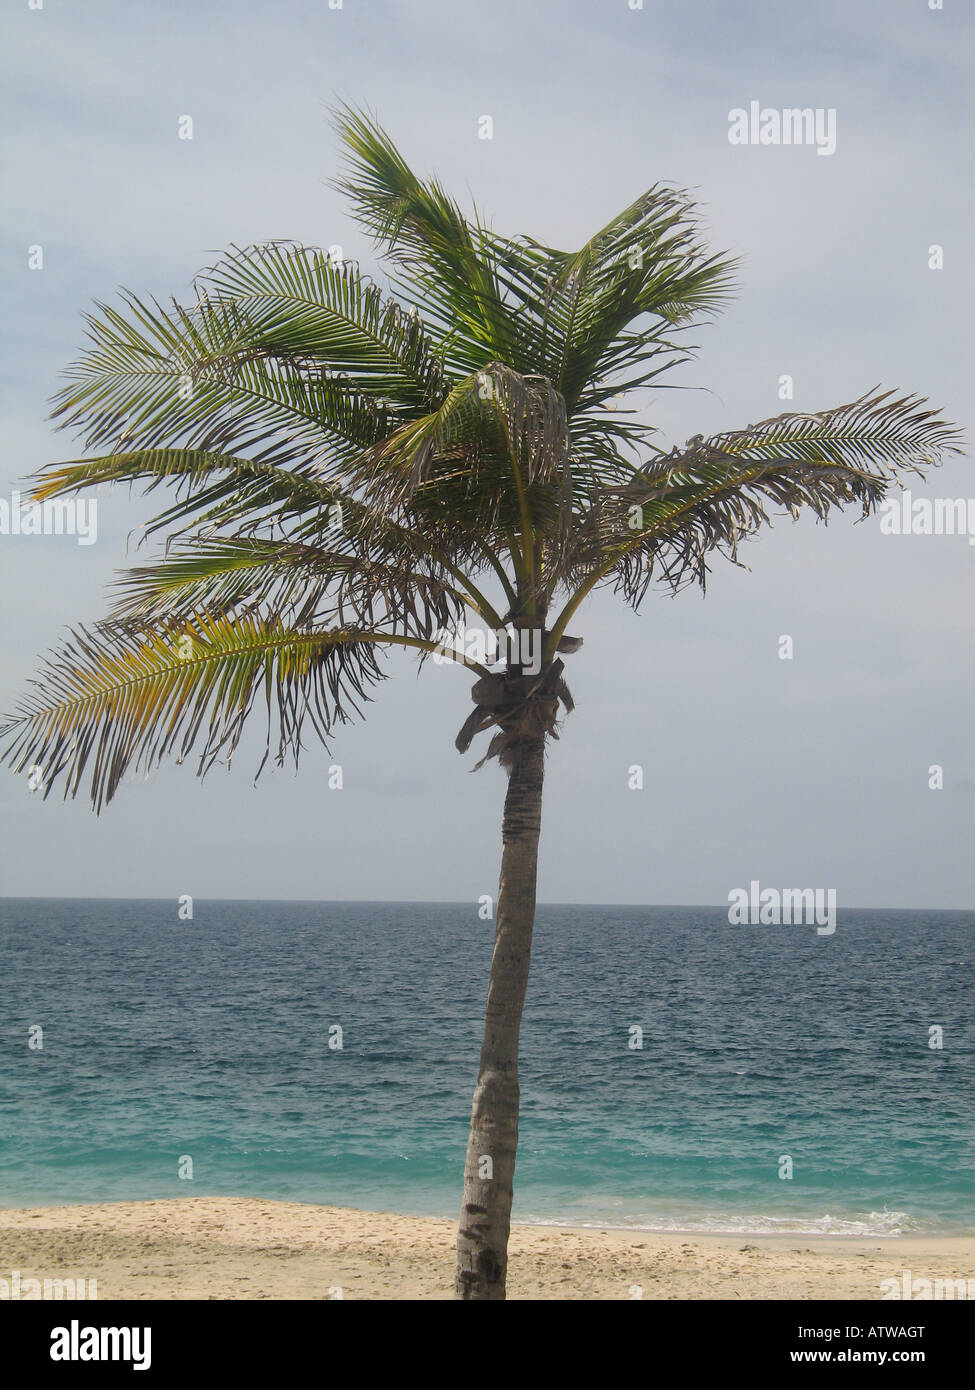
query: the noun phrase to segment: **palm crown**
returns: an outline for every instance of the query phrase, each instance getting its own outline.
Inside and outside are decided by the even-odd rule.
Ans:
[[[91,343],[55,400],[54,417],[81,432],[90,457],[45,468],[33,489],[37,500],[113,482],[169,483],[175,494],[145,530],[169,533],[165,557],[124,573],[111,619],[66,639],[7,725],[7,757],[18,769],[41,765],[46,795],[60,778],[73,796],[88,776],[96,809],[113,796],[126,771],[196,750],[201,771],[234,752],[247,714],[263,693],[280,758],[298,751],[306,719],[321,737],[357,711],[383,673],[382,648],[391,644],[433,653],[441,633],[469,613],[490,628],[533,629],[543,644],[541,671],[528,675],[516,660],[499,673],[459,652],[454,658],[476,670],[475,707],[457,741],[464,750],[480,730],[499,725],[488,751],[508,761],[524,729],[554,733],[558,702],[572,707],[557,653],[576,646],[565,630],[580,603],[598,584],[612,584],[636,607],[651,584],[704,583],[712,551],[736,558],[738,544],[777,508],[826,516],[838,504],[874,509],[900,471],[932,465],[958,446],[956,433],[917,397],[876,392],[818,415],[784,415],[665,453],[650,427],[614,403],[688,358],[681,335],[723,301],[732,286],[733,264],[704,245],[693,203],[682,190],[657,184],[572,254],[493,233],[476,214],[467,218],[436,181],[421,182],[374,120],[346,106],[336,116],[348,162],[340,187],[388,262],[391,295],[338,255],[281,241],[232,251],[198,278],[196,304],[166,309],[127,293],[121,310],[103,304],[88,320]]]

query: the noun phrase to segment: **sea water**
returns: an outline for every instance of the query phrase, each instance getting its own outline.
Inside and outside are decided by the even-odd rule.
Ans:
[[[10,1206],[223,1194],[257,1196],[417,1214],[457,1214],[494,926],[473,905],[196,901],[187,921],[173,901],[7,899],[0,904],[0,1204]],[[730,925],[724,908],[539,906],[521,1050],[521,1117],[515,1220],[706,1231],[883,1234],[975,1231],[975,1095],[973,1029],[975,914],[962,912],[839,910],[836,932],[824,938],[811,926]]]

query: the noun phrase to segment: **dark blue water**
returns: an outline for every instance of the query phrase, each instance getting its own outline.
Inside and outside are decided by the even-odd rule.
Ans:
[[[0,904],[0,1205],[214,1194],[254,1195],[416,1213],[456,1213],[493,930],[469,905],[207,902],[196,900],[193,921],[179,921],[176,901],[8,900]],[[975,1230],[974,914],[840,910],[836,934],[821,937],[810,926],[730,926],[724,909],[544,906],[540,908],[523,1039],[521,1136],[516,1183],[516,1218],[668,1228],[865,1233]],[[931,1025],[943,1027],[943,1049],[929,1047]],[[643,1028],[642,1050],[629,1047],[631,1024]],[[43,1028],[43,1049],[29,1048],[30,1028]],[[179,1177],[180,1160],[189,1157],[193,1179]]]

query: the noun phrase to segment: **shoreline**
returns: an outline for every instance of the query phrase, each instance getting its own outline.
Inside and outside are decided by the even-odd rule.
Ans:
[[[521,1217],[512,1218],[512,1229],[566,1231],[583,1235],[594,1232],[666,1238],[713,1239],[851,1241],[970,1240],[975,1244],[975,1221],[969,1227],[912,1227],[907,1230],[816,1230],[804,1228],[774,1230],[743,1227],[713,1227],[622,1223],[585,1217],[577,1220],[535,1216]],[[31,1212],[64,1211],[80,1208],[136,1207],[151,1204],[191,1202],[254,1202],[265,1205],[314,1209],[428,1222],[456,1222],[456,1213],[396,1209],[379,1206],[349,1206],[291,1197],[257,1196],[251,1194],[208,1193],[193,1197],[107,1197],[25,1202],[0,1200],[0,1231],[4,1214]],[[852,1223],[857,1219],[840,1217],[838,1221]]]
[[[9,1296],[13,1271],[20,1280],[96,1280],[98,1299],[450,1299],[456,1220],[251,1198],[197,1197],[0,1209],[0,1300]],[[920,1235],[882,1236],[655,1232],[621,1227],[538,1224],[512,1226],[509,1269],[510,1299],[598,1300],[626,1299],[832,1299],[873,1301],[902,1296],[903,1280],[965,1280],[966,1296],[975,1297],[975,1235]]]

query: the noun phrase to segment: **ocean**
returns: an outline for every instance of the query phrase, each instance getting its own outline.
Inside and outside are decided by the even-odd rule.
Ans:
[[[210,1195],[245,1195],[416,1214],[457,1215],[493,933],[475,905],[195,901],[188,921],[173,901],[7,899],[0,903],[0,1206]],[[519,1221],[715,1232],[873,1234],[975,1232],[974,913],[839,909],[835,934],[819,936],[814,926],[731,926],[726,908],[541,905],[538,910],[532,972],[522,1036],[522,1116],[513,1217]]]

